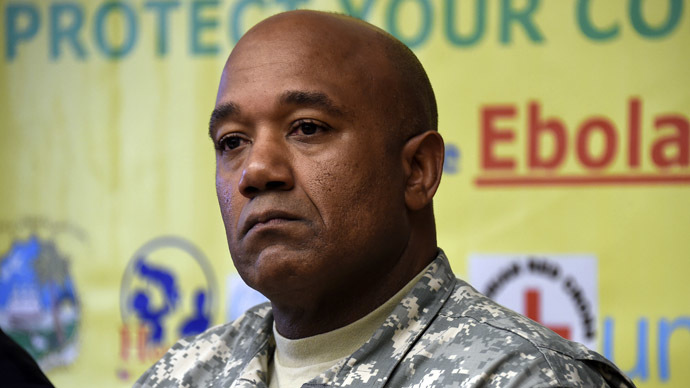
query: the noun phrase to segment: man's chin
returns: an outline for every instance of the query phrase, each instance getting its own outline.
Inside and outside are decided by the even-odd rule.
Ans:
[[[271,246],[261,251],[252,262],[240,263],[235,263],[236,267],[249,286],[257,290],[270,299],[274,296],[278,296],[293,292],[299,293],[303,290],[311,290],[310,283],[323,274],[322,263],[318,263],[310,253],[303,250],[288,249],[284,247]]]

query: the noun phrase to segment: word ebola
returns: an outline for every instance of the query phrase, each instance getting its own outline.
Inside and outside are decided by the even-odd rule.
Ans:
[[[480,108],[480,159],[481,175],[477,180],[477,185],[544,184],[648,183],[690,183],[690,177],[687,173],[690,165],[690,120],[679,113],[655,114],[650,122],[654,132],[645,129],[643,122],[643,106],[641,98],[630,98],[627,104],[626,124],[620,125],[602,115],[594,115],[584,118],[579,125],[570,125],[570,129],[564,120],[557,117],[547,117],[540,102],[528,101],[524,110],[527,119],[522,131],[516,129],[516,119],[519,107],[515,105],[488,105]],[[525,136],[525,154],[506,155],[506,147],[516,143],[519,136]],[[564,175],[563,169],[572,154],[579,171],[576,176]],[[602,174],[621,164],[625,166],[625,173],[607,176]],[[640,173],[641,167],[653,167],[654,175]],[[527,169],[528,175],[517,175],[518,166]],[[652,141],[644,142],[644,136],[650,136]],[[496,173],[503,174],[499,178]]]

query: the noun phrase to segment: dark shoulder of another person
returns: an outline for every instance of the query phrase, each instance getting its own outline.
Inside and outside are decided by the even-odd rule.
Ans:
[[[21,388],[39,388],[54,387],[42,371],[34,359],[20,346],[9,337],[0,329],[0,386],[4,387]]]

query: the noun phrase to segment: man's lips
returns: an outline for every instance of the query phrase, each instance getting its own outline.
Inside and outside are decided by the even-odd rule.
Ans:
[[[264,226],[274,225],[282,222],[299,220],[300,218],[291,213],[279,210],[270,210],[257,213],[253,213],[249,215],[241,226],[241,236],[245,235],[254,228]]]

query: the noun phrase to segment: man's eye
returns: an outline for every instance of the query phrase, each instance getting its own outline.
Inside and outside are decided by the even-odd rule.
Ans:
[[[245,140],[239,136],[228,135],[220,139],[216,148],[220,151],[229,151],[234,149],[242,145]]]
[[[328,126],[309,120],[298,120],[293,126],[291,133],[291,135],[302,135],[311,136],[324,131],[328,130]]]

